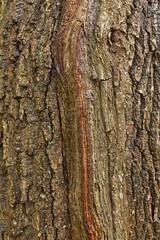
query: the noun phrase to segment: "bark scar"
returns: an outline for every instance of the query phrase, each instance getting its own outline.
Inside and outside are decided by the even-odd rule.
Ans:
[[[97,238],[97,234],[94,228],[93,220],[90,211],[90,206],[89,191],[90,193],[89,186],[89,176],[88,161],[88,157],[87,140],[86,119],[86,105],[84,96],[85,94],[85,88],[83,82],[83,80],[80,68],[80,40],[82,28],[82,24],[81,23],[77,32],[77,36],[75,48],[76,50],[76,56],[75,79],[77,84],[78,102],[78,108],[79,114],[81,139],[82,153],[83,174],[83,178],[82,183],[83,181],[83,187],[82,191],[83,193],[84,211],[85,219],[87,224],[89,235],[91,240],[96,240]]]
[[[82,185],[81,195],[82,199],[83,213],[87,227],[88,235],[90,240],[98,240],[98,234],[95,228],[92,214],[91,213],[91,204],[89,195],[90,191],[90,186],[89,172],[88,165],[89,167],[88,158],[88,151],[87,143],[88,145],[87,136],[87,118],[86,116],[87,114],[85,98],[85,86],[83,76],[81,72],[81,47],[82,27],[86,15],[87,9],[86,5],[88,3],[85,1],[78,2],[77,0],[71,0],[67,1],[62,18],[61,24],[59,30],[56,41],[57,41],[57,59],[59,63],[62,76],[64,75],[64,78],[68,76],[68,83],[71,76],[72,76],[71,84],[75,83],[77,94],[77,99],[75,99],[77,106],[77,112],[78,116],[79,126],[78,132],[76,132],[80,137],[78,141],[79,151],[82,158],[81,162],[82,170],[80,168],[79,171],[82,171],[82,177],[81,181]]]

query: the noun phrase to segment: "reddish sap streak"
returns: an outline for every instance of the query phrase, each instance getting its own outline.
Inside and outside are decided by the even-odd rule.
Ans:
[[[75,78],[78,88],[77,92],[78,96],[78,102],[79,120],[81,135],[82,156],[83,166],[83,191],[82,189],[83,194],[84,208],[84,213],[86,221],[88,227],[88,231],[90,236],[90,240],[96,240],[97,238],[97,234],[94,228],[92,217],[90,211],[89,187],[89,178],[88,161],[88,157],[87,153],[88,153],[87,145],[87,141],[86,120],[86,105],[84,97],[84,92],[85,88],[83,82],[82,76],[80,68],[80,45],[81,27],[81,23],[77,32],[77,38],[75,43],[76,55],[75,70],[74,75],[75,73]]]
[[[84,96],[85,92],[85,87],[80,68],[80,41],[82,26],[82,22],[84,22],[85,12],[81,17],[81,21],[76,21],[75,17],[77,8],[83,3],[76,0],[66,1],[66,8],[62,17],[61,25],[56,39],[57,43],[57,51],[58,61],[60,65],[63,76],[63,73],[67,78],[66,60],[70,61],[69,66],[70,66],[70,70],[73,69],[73,73],[76,86],[77,84],[78,108],[78,119],[80,126],[79,133],[80,131],[80,145],[81,149],[78,150],[82,153],[82,165],[83,179],[81,179],[82,185],[82,193],[83,201],[82,199],[84,210],[84,215],[88,230],[90,240],[96,240],[98,239],[96,230],[95,230],[91,213],[90,212],[89,184],[89,180],[88,157],[87,139],[86,120],[86,105]],[[71,35],[71,31],[74,31],[74,37],[72,34],[72,39],[70,39]],[[68,55],[72,58],[67,59]]]

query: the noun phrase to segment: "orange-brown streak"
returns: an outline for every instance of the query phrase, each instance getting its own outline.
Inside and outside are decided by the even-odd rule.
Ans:
[[[72,69],[72,65],[74,69],[74,73],[75,84],[77,84],[78,104],[78,113],[80,128],[81,144],[82,148],[81,153],[82,151],[82,157],[83,175],[82,184],[83,182],[82,189],[83,198],[84,212],[85,220],[88,227],[89,239],[92,240],[97,240],[97,233],[94,227],[93,220],[90,211],[89,185],[89,180],[88,157],[87,139],[86,120],[86,105],[84,97],[85,92],[84,84],[80,68],[80,40],[82,27],[82,23],[84,20],[84,16],[82,16],[82,20],[77,23],[74,27],[75,35],[74,42],[72,38],[71,51],[72,61],[74,58],[74,63],[70,63]],[[66,52],[66,41],[68,41],[69,33],[71,29],[72,23],[76,10],[81,3],[77,0],[73,0],[67,5],[67,9],[62,18],[61,25],[57,39],[57,51],[58,61],[61,67],[62,75],[66,76],[65,68]]]
[[[75,77],[78,88],[77,92],[78,94],[78,102],[79,118],[80,122],[81,140],[82,150],[83,170],[83,194],[84,200],[83,198],[84,204],[84,213],[86,221],[88,228],[89,235],[91,240],[96,240],[97,238],[97,234],[94,228],[94,226],[92,218],[90,211],[89,187],[89,179],[88,158],[87,140],[86,119],[86,104],[84,96],[85,92],[85,88],[80,68],[80,41],[82,27],[81,29],[81,23],[77,32],[77,37],[75,45],[76,49],[76,56]]]

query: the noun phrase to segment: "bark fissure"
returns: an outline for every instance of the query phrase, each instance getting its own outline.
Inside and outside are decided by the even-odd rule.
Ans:
[[[82,240],[157,240],[160,235],[160,197],[159,193],[160,177],[160,78],[160,20],[159,13],[160,5],[158,0],[117,0],[108,1],[88,0],[26,0],[2,1],[0,3],[0,79],[0,212],[0,238],[7,239],[25,240],[29,239]]]
[[[156,123],[154,114],[154,121],[152,116],[153,116],[152,110],[155,114],[158,110],[159,106],[154,104],[155,94],[155,85],[156,77],[153,77],[153,72],[155,72],[155,68],[152,64],[155,62],[154,58],[155,50],[155,46],[151,44],[151,31],[148,29],[154,29],[154,24],[151,28],[151,22],[154,21],[154,17],[152,14],[146,21],[147,9],[148,8],[147,3],[143,6],[139,5],[139,10],[136,4],[135,12],[141,12],[141,8],[143,12],[142,18],[144,19],[140,28],[139,35],[137,34],[138,38],[135,45],[135,53],[130,72],[130,74],[132,81],[132,90],[134,98],[133,105],[133,115],[132,119],[134,123],[135,135],[133,141],[134,149],[132,152],[133,156],[131,177],[132,175],[132,184],[134,189],[135,195],[135,199],[137,204],[135,208],[135,215],[136,227],[135,229],[136,239],[150,239],[151,236],[156,237],[158,233],[154,223],[152,227],[150,227],[151,222],[154,222],[154,216],[155,212],[154,207],[154,201],[158,200],[157,191],[158,184],[155,178],[156,169],[155,168],[154,160],[155,158],[157,163],[157,159],[158,155],[154,156],[152,150],[153,146],[157,146],[153,142],[156,138],[155,132],[153,137],[152,130],[155,126]],[[154,148],[154,155],[156,152]],[[134,14],[131,16],[134,17]],[[149,124],[153,124],[152,126]]]
[[[4,238],[15,239],[57,239],[61,239],[67,236],[67,218],[66,184],[63,175],[63,170],[61,148],[61,140],[59,118],[54,79],[52,74],[53,68],[52,48],[53,26],[53,17],[58,16],[56,11],[59,1],[34,1],[30,0],[22,4],[22,1],[8,2],[8,5],[3,5],[1,24],[1,43],[3,46],[3,53],[4,57],[1,74],[2,79],[1,88],[3,111],[2,121],[3,141],[3,158],[5,161],[6,174],[7,178],[6,185],[6,192],[4,195],[8,197],[4,211],[6,225],[5,229]],[[61,202],[64,201],[63,207]],[[55,191],[58,187],[59,191]]]

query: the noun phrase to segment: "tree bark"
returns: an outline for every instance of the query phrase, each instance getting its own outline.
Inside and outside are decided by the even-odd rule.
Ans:
[[[1,12],[0,29],[1,61],[0,70],[0,137],[1,141],[0,150],[1,159],[0,164],[0,239],[25,240],[29,239],[38,240],[71,240],[158,240],[160,236],[160,103],[160,4],[158,0],[111,1],[101,0],[68,0],[64,1],[56,0],[21,0],[7,1],[1,0],[0,5]]]

